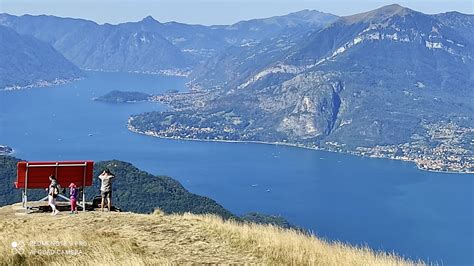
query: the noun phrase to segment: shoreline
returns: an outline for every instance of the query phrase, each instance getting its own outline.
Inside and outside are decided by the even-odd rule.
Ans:
[[[408,160],[375,156],[367,156],[355,153],[342,151],[333,151],[325,149],[319,148],[315,148],[297,144],[278,142],[252,141],[226,140],[204,139],[183,138],[177,137],[169,137],[161,136],[157,134],[149,133],[138,130],[132,126],[128,122],[127,129],[130,131],[137,134],[153,137],[164,139],[173,140],[193,141],[206,142],[212,142],[235,143],[242,143],[270,145],[280,145],[295,148],[300,148],[317,151],[322,151],[327,152],[344,154],[366,158],[371,158],[391,160],[413,163],[418,170],[436,173],[447,174],[474,174],[474,172],[464,171],[466,172],[456,171],[445,171],[439,170],[427,169],[420,167],[416,161],[412,160]]]
[[[39,88],[46,88],[50,87],[63,85],[67,84],[87,78],[86,76],[81,76],[83,77],[79,77],[67,79],[61,79],[57,78],[53,80],[40,80],[30,84],[19,86],[21,85],[12,85],[0,88],[0,92],[3,91],[15,91],[32,89]],[[139,74],[164,76],[171,77],[176,77],[187,78],[189,75],[189,71],[161,70],[156,72],[150,71],[117,71],[119,70],[114,71],[110,70],[94,69],[80,69],[87,72],[93,72],[116,73],[120,73]]]
[[[16,85],[8,86],[1,89],[0,90],[1,91],[15,91],[32,89],[39,88],[48,88],[50,87],[63,85],[67,84],[84,79],[84,77],[76,77],[78,78],[64,79],[55,79],[51,81],[49,81],[41,80],[34,83],[22,86]]]
[[[138,74],[155,75],[159,75],[173,77],[179,77],[186,78],[190,75],[189,70],[170,69],[166,69],[154,71],[141,71],[125,70],[121,71],[119,70],[115,70],[95,69],[84,68],[80,70],[91,72],[95,72],[114,73],[121,73]]]

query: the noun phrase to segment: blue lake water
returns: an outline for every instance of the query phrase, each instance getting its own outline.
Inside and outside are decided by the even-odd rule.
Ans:
[[[320,237],[396,252],[403,256],[422,259],[452,265],[474,265],[474,179],[473,175],[435,173],[417,170],[412,163],[388,160],[363,158],[348,155],[273,145],[165,140],[131,133],[126,128],[127,119],[131,114],[164,109],[162,105],[151,103],[125,104],[109,104],[90,100],[115,89],[153,93],[164,92],[170,89],[183,89],[185,81],[181,78],[136,74],[88,72],[87,79],[60,86],[19,91],[0,92],[0,143],[12,146],[16,151],[15,156],[27,160],[67,160],[86,159],[101,160],[118,159],[131,162],[140,168],[155,174],[165,174],[177,179],[192,192],[210,197],[238,215],[253,211],[282,215],[292,223],[310,229]]]

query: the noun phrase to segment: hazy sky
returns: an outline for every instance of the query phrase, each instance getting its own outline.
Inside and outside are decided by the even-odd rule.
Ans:
[[[172,21],[207,25],[216,24],[231,24],[241,20],[281,15],[304,9],[314,9],[342,16],[363,12],[389,4],[396,3],[424,13],[439,13],[449,11],[457,11],[472,14],[474,9],[474,0],[415,0],[411,1],[367,0],[360,1],[340,0],[332,0],[328,1],[316,0],[259,0],[253,1],[247,0],[130,0],[5,0],[0,0],[0,13],[4,12],[17,15],[28,14],[46,14],[59,16],[89,19],[101,23],[110,23],[114,24],[129,21],[137,21],[149,14],[161,22]]]

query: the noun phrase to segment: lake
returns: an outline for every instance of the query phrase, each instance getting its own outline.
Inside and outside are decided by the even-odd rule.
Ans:
[[[422,259],[452,265],[473,265],[474,207],[474,175],[435,173],[418,170],[413,163],[361,157],[275,145],[168,140],[149,137],[131,133],[126,128],[127,118],[132,114],[156,110],[164,110],[164,106],[155,103],[111,104],[90,100],[114,90],[124,90],[154,93],[175,89],[184,90],[184,78],[140,74],[87,72],[88,78],[65,85],[27,90],[0,92],[0,143],[14,148],[16,157],[28,160],[102,160],[117,159],[127,161],[150,173],[168,175],[178,180],[191,192],[211,197],[235,214],[242,214],[253,211],[281,215],[294,224],[311,230],[320,237],[395,252],[403,256]]]

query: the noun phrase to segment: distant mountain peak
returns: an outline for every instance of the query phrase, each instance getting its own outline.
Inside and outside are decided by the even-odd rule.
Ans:
[[[335,19],[338,17],[337,16],[330,13],[327,13],[316,10],[315,10],[306,9],[291,13],[287,14],[288,17],[299,18],[314,22],[319,21],[330,19]]]
[[[293,16],[306,17],[310,15],[319,14],[324,14],[324,13],[317,10],[304,9],[302,10],[287,14],[289,15],[287,16]]]
[[[145,22],[150,23],[150,22],[155,23],[159,23],[159,21],[158,21],[150,15],[147,16],[141,20],[141,22]]]
[[[250,27],[255,27],[255,24],[260,24],[271,25],[276,25],[280,27],[292,27],[300,25],[312,25],[325,26],[335,21],[339,17],[330,13],[326,13],[315,10],[304,9],[304,10],[299,11],[287,14],[287,15],[274,16],[265,18],[240,21],[228,27],[234,28],[239,27],[243,25],[249,25],[254,24]]]
[[[402,17],[415,11],[397,4],[391,4],[393,5],[388,5],[374,10],[362,13],[344,17],[340,18],[347,24],[353,24],[363,22],[381,22],[391,17],[398,16]]]

